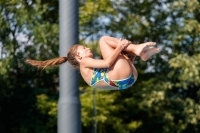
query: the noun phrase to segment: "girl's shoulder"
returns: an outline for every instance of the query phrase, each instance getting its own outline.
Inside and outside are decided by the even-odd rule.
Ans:
[[[95,60],[92,58],[83,58],[80,63],[80,66],[85,67],[89,64],[90,64]]]

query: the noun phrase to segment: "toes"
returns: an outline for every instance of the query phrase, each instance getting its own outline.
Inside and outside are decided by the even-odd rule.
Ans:
[[[160,52],[162,50],[159,48],[155,49],[158,51],[156,53]]]
[[[148,42],[147,44],[146,42],[146,47],[151,47],[156,45],[156,42]]]
[[[147,46],[152,46],[156,45],[156,42],[151,42],[147,43]]]

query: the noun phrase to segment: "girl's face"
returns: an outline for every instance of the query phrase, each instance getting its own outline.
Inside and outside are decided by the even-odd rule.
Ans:
[[[90,50],[91,49],[84,46],[80,46],[82,45],[78,46],[77,50],[77,54],[80,58],[81,59],[87,57],[93,57],[92,51]]]

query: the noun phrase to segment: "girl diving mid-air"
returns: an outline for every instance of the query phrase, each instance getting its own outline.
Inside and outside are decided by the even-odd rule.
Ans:
[[[156,43],[154,42],[148,42],[136,45],[131,43],[130,41],[107,36],[102,36],[99,42],[101,52],[103,59],[94,59],[93,56],[92,51],[88,48],[82,45],[77,44],[72,46],[69,50],[66,57],[59,57],[54,59],[43,61],[39,61],[27,59],[24,61],[30,64],[37,67],[43,67],[43,68],[51,66],[60,65],[68,61],[72,66],[80,70],[82,76],[86,83],[94,88],[97,88],[107,90],[121,90],[129,88],[131,86],[136,82],[138,75],[137,71],[134,65],[135,56],[139,56],[144,62],[148,59],[153,55],[159,52],[161,50],[155,47]]]

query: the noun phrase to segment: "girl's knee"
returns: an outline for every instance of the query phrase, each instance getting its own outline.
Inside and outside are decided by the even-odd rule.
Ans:
[[[99,41],[100,44],[102,44],[106,43],[106,39],[110,36],[102,36]]]

